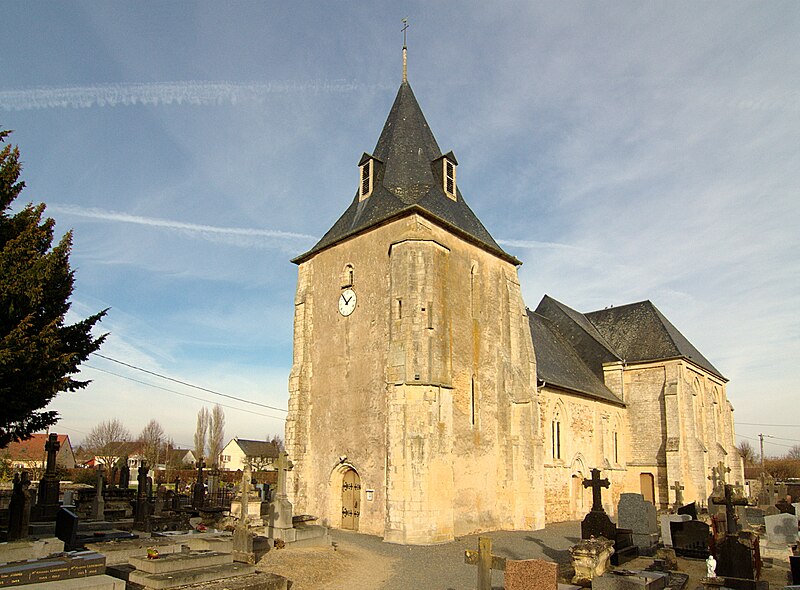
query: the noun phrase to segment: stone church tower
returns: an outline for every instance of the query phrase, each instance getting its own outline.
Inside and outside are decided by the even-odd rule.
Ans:
[[[517,275],[518,260],[501,249],[463,199],[456,177],[457,161],[452,151],[443,155],[407,82],[404,78],[373,153],[364,153],[359,162],[358,190],[348,208],[313,248],[295,259],[298,269],[294,324],[294,353],[286,434],[287,451],[294,463],[290,493],[297,513],[317,514],[325,524],[384,536],[385,541],[412,544],[444,543],[459,535],[485,530],[541,528],[544,524],[543,444],[533,341]]]

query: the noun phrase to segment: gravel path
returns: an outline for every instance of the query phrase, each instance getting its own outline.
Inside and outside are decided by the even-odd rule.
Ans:
[[[426,546],[406,546],[384,543],[380,537],[360,534],[339,530],[331,530],[334,546],[330,548],[286,549],[269,551],[259,563],[259,570],[280,574],[292,581],[291,590],[475,590],[477,574],[476,567],[464,564],[464,550],[478,547],[478,535],[464,536],[444,545]],[[571,569],[568,549],[580,540],[580,522],[553,523],[538,531],[491,532],[480,535],[492,538],[494,555],[515,559],[544,559],[562,564],[562,579]],[[691,576],[685,590],[697,589],[701,577],[705,576],[705,560],[678,559],[680,570]],[[762,579],[767,579],[772,587],[784,587],[789,564],[777,564],[762,571]],[[630,569],[641,569],[652,563],[652,558],[641,557],[624,565]],[[503,573],[497,571],[493,576],[493,590],[503,590]]]

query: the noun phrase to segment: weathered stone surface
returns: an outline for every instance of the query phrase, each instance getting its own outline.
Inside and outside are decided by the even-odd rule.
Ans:
[[[557,590],[558,564],[542,560],[530,559],[528,560],[506,560],[506,565],[504,577],[504,590],[526,590],[532,588],[544,590]]]

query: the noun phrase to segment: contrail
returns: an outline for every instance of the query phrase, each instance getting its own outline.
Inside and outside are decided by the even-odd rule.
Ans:
[[[188,223],[179,221],[133,215],[94,208],[85,208],[67,205],[57,205],[49,204],[48,210],[58,213],[85,218],[112,221],[187,231],[208,234],[214,234],[234,236],[262,237],[288,239],[306,240],[317,240],[315,236],[299,233],[265,229],[223,227]]]
[[[0,91],[0,108],[9,111],[34,110],[39,109],[109,107],[144,105],[152,106],[169,105],[209,105],[263,102],[268,95],[295,93],[350,93],[388,89],[389,85],[377,84],[364,84],[356,81],[338,80],[312,80],[308,81],[278,81],[262,83],[248,83],[200,81],[183,81],[156,83],[111,84],[65,87],[35,87]]]

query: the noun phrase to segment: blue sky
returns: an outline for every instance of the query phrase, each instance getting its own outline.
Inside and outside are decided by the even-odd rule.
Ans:
[[[526,304],[533,309],[545,293],[583,312],[649,298],[727,377],[739,435],[768,434],[766,452],[778,455],[800,441],[800,427],[770,426],[800,424],[797,383],[800,371],[800,196],[800,5],[796,2],[378,2],[10,2],[3,4],[4,34],[0,39],[0,124],[21,148],[27,187],[20,201],[46,202],[59,231],[75,230],[72,262],[77,274],[72,320],[110,306],[103,328],[111,333],[101,353],[126,363],[260,404],[286,409],[296,268],[288,260],[309,248],[333,223],[354,197],[360,154],[373,149],[401,80],[401,18],[408,17],[409,79],[440,146],[458,155],[460,191],[497,241],[524,262],[519,272]],[[228,400],[94,357],[82,373],[94,383],[82,393],[60,395],[52,406],[64,417],[55,429],[78,442],[99,422],[116,416],[135,434],[154,417],[179,444],[191,445],[197,410],[219,401],[226,405],[227,437],[259,438],[282,431],[285,412]]]

